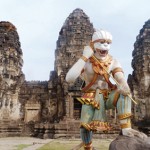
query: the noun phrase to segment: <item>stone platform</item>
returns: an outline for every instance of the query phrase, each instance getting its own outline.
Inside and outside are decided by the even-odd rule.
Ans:
[[[32,135],[39,138],[43,138],[45,139],[50,138],[54,139],[61,138],[80,138],[80,124],[79,120],[76,120],[72,121],[60,121],[59,123],[49,124],[39,124],[35,125],[34,130],[34,135]],[[121,130],[112,130],[114,131],[110,131],[107,133],[101,132],[97,132],[93,134],[93,136],[95,139],[100,138],[100,139],[109,138],[114,138],[118,136],[120,131]]]

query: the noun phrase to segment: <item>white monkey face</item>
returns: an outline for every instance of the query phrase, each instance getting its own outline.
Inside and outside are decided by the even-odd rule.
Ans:
[[[112,35],[108,32],[104,30],[99,30],[95,32],[94,33],[92,37],[92,41],[94,45],[95,55],[96,57],[100,59],[104,59],[107,55],[110,48],[110,47],[112,40]]]
[[[97,57],[101,59],[101,58],[106,57],[110,48],[110,43],[112,43],[108,40],[102,39],[101,38],[98,42],[94,43],[95,54],[96,56]]]

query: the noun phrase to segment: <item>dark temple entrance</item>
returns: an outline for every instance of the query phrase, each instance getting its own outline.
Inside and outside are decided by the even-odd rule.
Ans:
[[[74,119],[79,120],[80,118],[82,105],[75,97],[74,99]]]

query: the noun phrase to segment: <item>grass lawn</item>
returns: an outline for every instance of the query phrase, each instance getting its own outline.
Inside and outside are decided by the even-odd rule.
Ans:
[[[76,140],[75,138],[75,140],[63,139],[58,139],[53,141],[52,141],[49,143],[45,145],[38,149],[36,150],[70,150],[77,145],[81,143],[81,141],[80,140]],[[108,150],[109,146],[110,142],[111,144],[112,139],[95,139],[97,140],[93,140],[93,143],[94,147],[98,149],[99,150]],[[82,150],[83,150],[83,148],[79,149]]]
[[[32,144],[19,144],[21,145],[17,145],[15,150],[22,150],[27,147],[31,145]]]

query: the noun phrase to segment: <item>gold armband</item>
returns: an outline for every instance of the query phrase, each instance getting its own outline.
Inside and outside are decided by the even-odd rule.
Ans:
[[[82,56],[81,59],[85,61],[86,63],[88,59],[84,56]]]
[[[120,124],[121,129],[128,128],[132,127],[131,126],[131,123],[129,121],[128,123]]]
[[[114,78],[115,73],[120,72],[124,73],[122,69],[123,68],[118,67],[116,68],[113,70],[112,69],[112,74]]]
[[[132,114],[130,113],[126,113],[124,114],[118,115],[118,117],[120,120],[128,118],[132,116]]]

